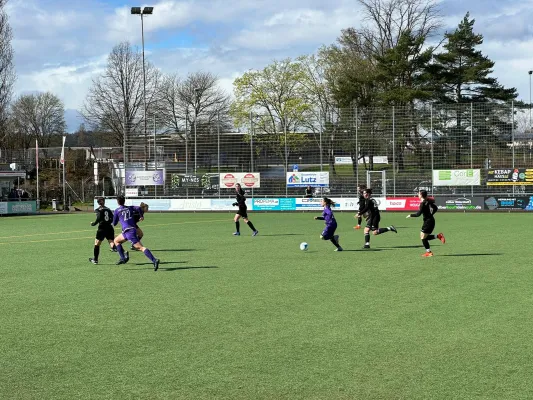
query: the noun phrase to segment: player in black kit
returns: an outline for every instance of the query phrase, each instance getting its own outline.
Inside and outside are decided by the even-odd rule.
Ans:
[[[425,257],[432,257],[433,255],[429,244],[429,240],[439,239],[444,245],[445,241],[445,236],[441,233],[434,235],[432,233],[435,227],[435,223],[434,214],[439,210],[433,199],[429,199],[427,191],[421,190],[419,193],[419,198],[421,201],[418,212],[413,214],[409,214],[406,218],[423,216],[423,224],[421,230],[420,237],[426,251],[422,256]]]
[[[388,227],[384,228],[379,228],[380,217],[380,213],[377,202],[371,197],[373,191],[369,188],[363,190],[363,194],[365,201],[365,205],[363,209],[358,212],[357,216],[358,218],[367,212],[368,214],[367,224],[364,230],[365,238],[365,244],[363,248],[367,249],[370,248],[370,231],[372,231],[374,235],[378,235],[390,231],[397,233],[396,228],[392,225]]]
[[[98,264],[98,259],[100,250],[100,246],[104,239],[108,240],[112,250],[115,251],[114,238],[114,229],[112,224],[113,220],[113,211],[106,207],[104,198],[101,197],[96,200],[99,206],[95,211],[96,215],[96,220],[90,224],[94,226],[98,224],[98,228],[96,235],[94,249],[94,257],[89,259],[90,262],[94,264]]]
[[[248,219],[246,201],[245,193],[240,184],[237,183],[235,186],[236,192],[236,201],[231,205],[240,207],[234,218],[236,228],[236,232],[232,235],[240,236],[240,224],[239,220],[241,216],[253,232],[252,236],[256,236],[259,233],[254,226],[252,222]]]
[[[358,215],[354,217],[357,218],[357,224],[354,228],[354,229],[359,230],[361,227],[362,218],[362,214],[360,215],[359,216],[360,211],[364,209],[365,205],[365,199],[363,195],[364,188],[365,190],[367,185],[361,184],[357,186],[358,199],[358,203],[359,211]]]

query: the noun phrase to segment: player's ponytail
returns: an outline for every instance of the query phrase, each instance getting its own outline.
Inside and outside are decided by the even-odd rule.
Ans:
[[[326,197],[324,197],[323,200],[326,204],[326,205],[330,207],[335,205],[335,202],[330,199]]]

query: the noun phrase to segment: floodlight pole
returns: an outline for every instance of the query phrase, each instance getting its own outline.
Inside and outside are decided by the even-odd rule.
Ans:
[[[149,148],[148,146],[147,121],[147,114],[146,91],[146,79],[145,60],[144,37],[144,14],[151,15],[153,12],[153,7],[145,7],[141,9],[140,7],[131,7],[131,14],[139,14],[141,18],[142,49],[142,58],[143,80],[143,92],[144,114],[144,128],[145,150],[145,169],[147,169],[147,156]]]
[[[146,92],[146,81],[145,60],[144,37],[144,20],[143,16],[144,8],[141,14],[141,22],[142,44],[142,58],[143,80],[143,93],[144,115],[144,129],[145,147],[149,146],[148,145],[147,140],[148,140],[147,133],[147,115]],[[145,171],[147,168],[147,152],[148,154],[147,148],[145,151]]]
[[[533,125],[531,125],[531,74],[533,74],[533,71],[529,71],[527,72],[529,75],[529,131],[531,132],[532,128],[533,130]]]
[[[194,88],[195,96],[195,102],[194,106],[195,114],[194,112],[195,117],[194,126],[194,153],[195,151],[194,158],[194,172],[196,175],[197,171],[197,124],[198,112],[199,92],[202,90],[199,88]]]

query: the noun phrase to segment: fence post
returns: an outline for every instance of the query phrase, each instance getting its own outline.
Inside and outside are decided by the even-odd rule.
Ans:
[[[356,154],[356,158],[355,163],[356,161],[356,185],[358,188],[359,184],[359,161],[358,163],[359,157],[358,134],[358,109],[356,105],[355,110],[355,140]]]
[[[319,108],[318,112],[319,126],[319,140],[320,160],[320,170],[322,173],[323,169],[323,156],[322,137],[322,129],[323,131],[322,122],[322,118],[321,111]]]
[[[393,159],[392,163],[393,171],[393,196],[396,197],[396,167],[395,146],[395,106],[392,106],[392,133],[393,153]]]
[[[254,127],[253,120],[252,111],[250,111],[250,133],[249,131],[250,137],[250,157],[251,155],[250,162],[250,173],[254,172],[253,163],[253,133]],[[253,200],[254,193],[254,189],[252,185],[251,192],[252,198]]]
[[[218,197],[220,198],[220,149],[220,118],[219,111],[217,111],[217,158],[218,174],[218,178],[219,182],[218,187]]]
[[[250,133],[249,131],[250,137],[250,157],[251,155],[250,162],[250,172],[253,172],[253,128],[254,130],[253,120],[252,111],[250,111]]]
[[[287,179],[286,176],[288,168],[288,161],[287,142],[287,135],[286,120],[286,116],[283,117],[283,122],[285,141],[285,164],[284,171],[283,175],[285,183],[285,195],[287,198],[288,194],[288,188],[286,182]]]
[[[470,106],[470,117],[471,121],[470,128],[470,168],[473,169],[473,104],[471,101]],[[473,198],[473,184],[471,187],[471,195]]]
[[[431,154],[431,185],[430,192],[432,196],[433,194],[433,188],[434,180],[433,176],[434,164],[434,139],[433,118],[433,108],[431,103],[430,108],[430,126],[431,142],[431,146],[430,150]]]
[[[511,101],[511,146],[513,154],[513,162],[512,160],[513,166],[513,171],[514,169],[514,164],[515,166],[514,159],[514,101]],[[513,185],[513,195],[515,192],[515,185]]]
[[[154,113],[153,120],[153,125],[154,129],[153,133],[154,143],[154,170],[156,171],[158,170],[157,163],[157,159],[156,150],[157,152],[156,143],[156,117]],[[157,198],[157,185],[154,185],[154,197]],[[163,177],[163,185],[165,185],[165,178],[167,177]]]
[[[127,126],[128,122],[126,118],[126,113],[124,109],[123,137],[123,170],[121,175],[123,176],[123,180],[121,180],[123,194],[126,195],[126,178],[127,158],[127,149],[126,145],[127,135],[127,130],[128,132]]]

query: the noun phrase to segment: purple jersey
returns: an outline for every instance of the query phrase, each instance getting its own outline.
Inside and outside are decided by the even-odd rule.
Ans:
[[[333,214],[333,212],[330,207],[326,206],[327,207],[324,207],[323,213],[322,215],[326,225],[328,226],[335,225],[337,224],[335,218]]]
[[[120,220],[123,232],[127,230],[134,229],[136,228],[136,223],[135,219],[134,214],[137,213],[143,218],[143,210],[138,206],[120,206],[114,211],[113,224],[115,227]]]

